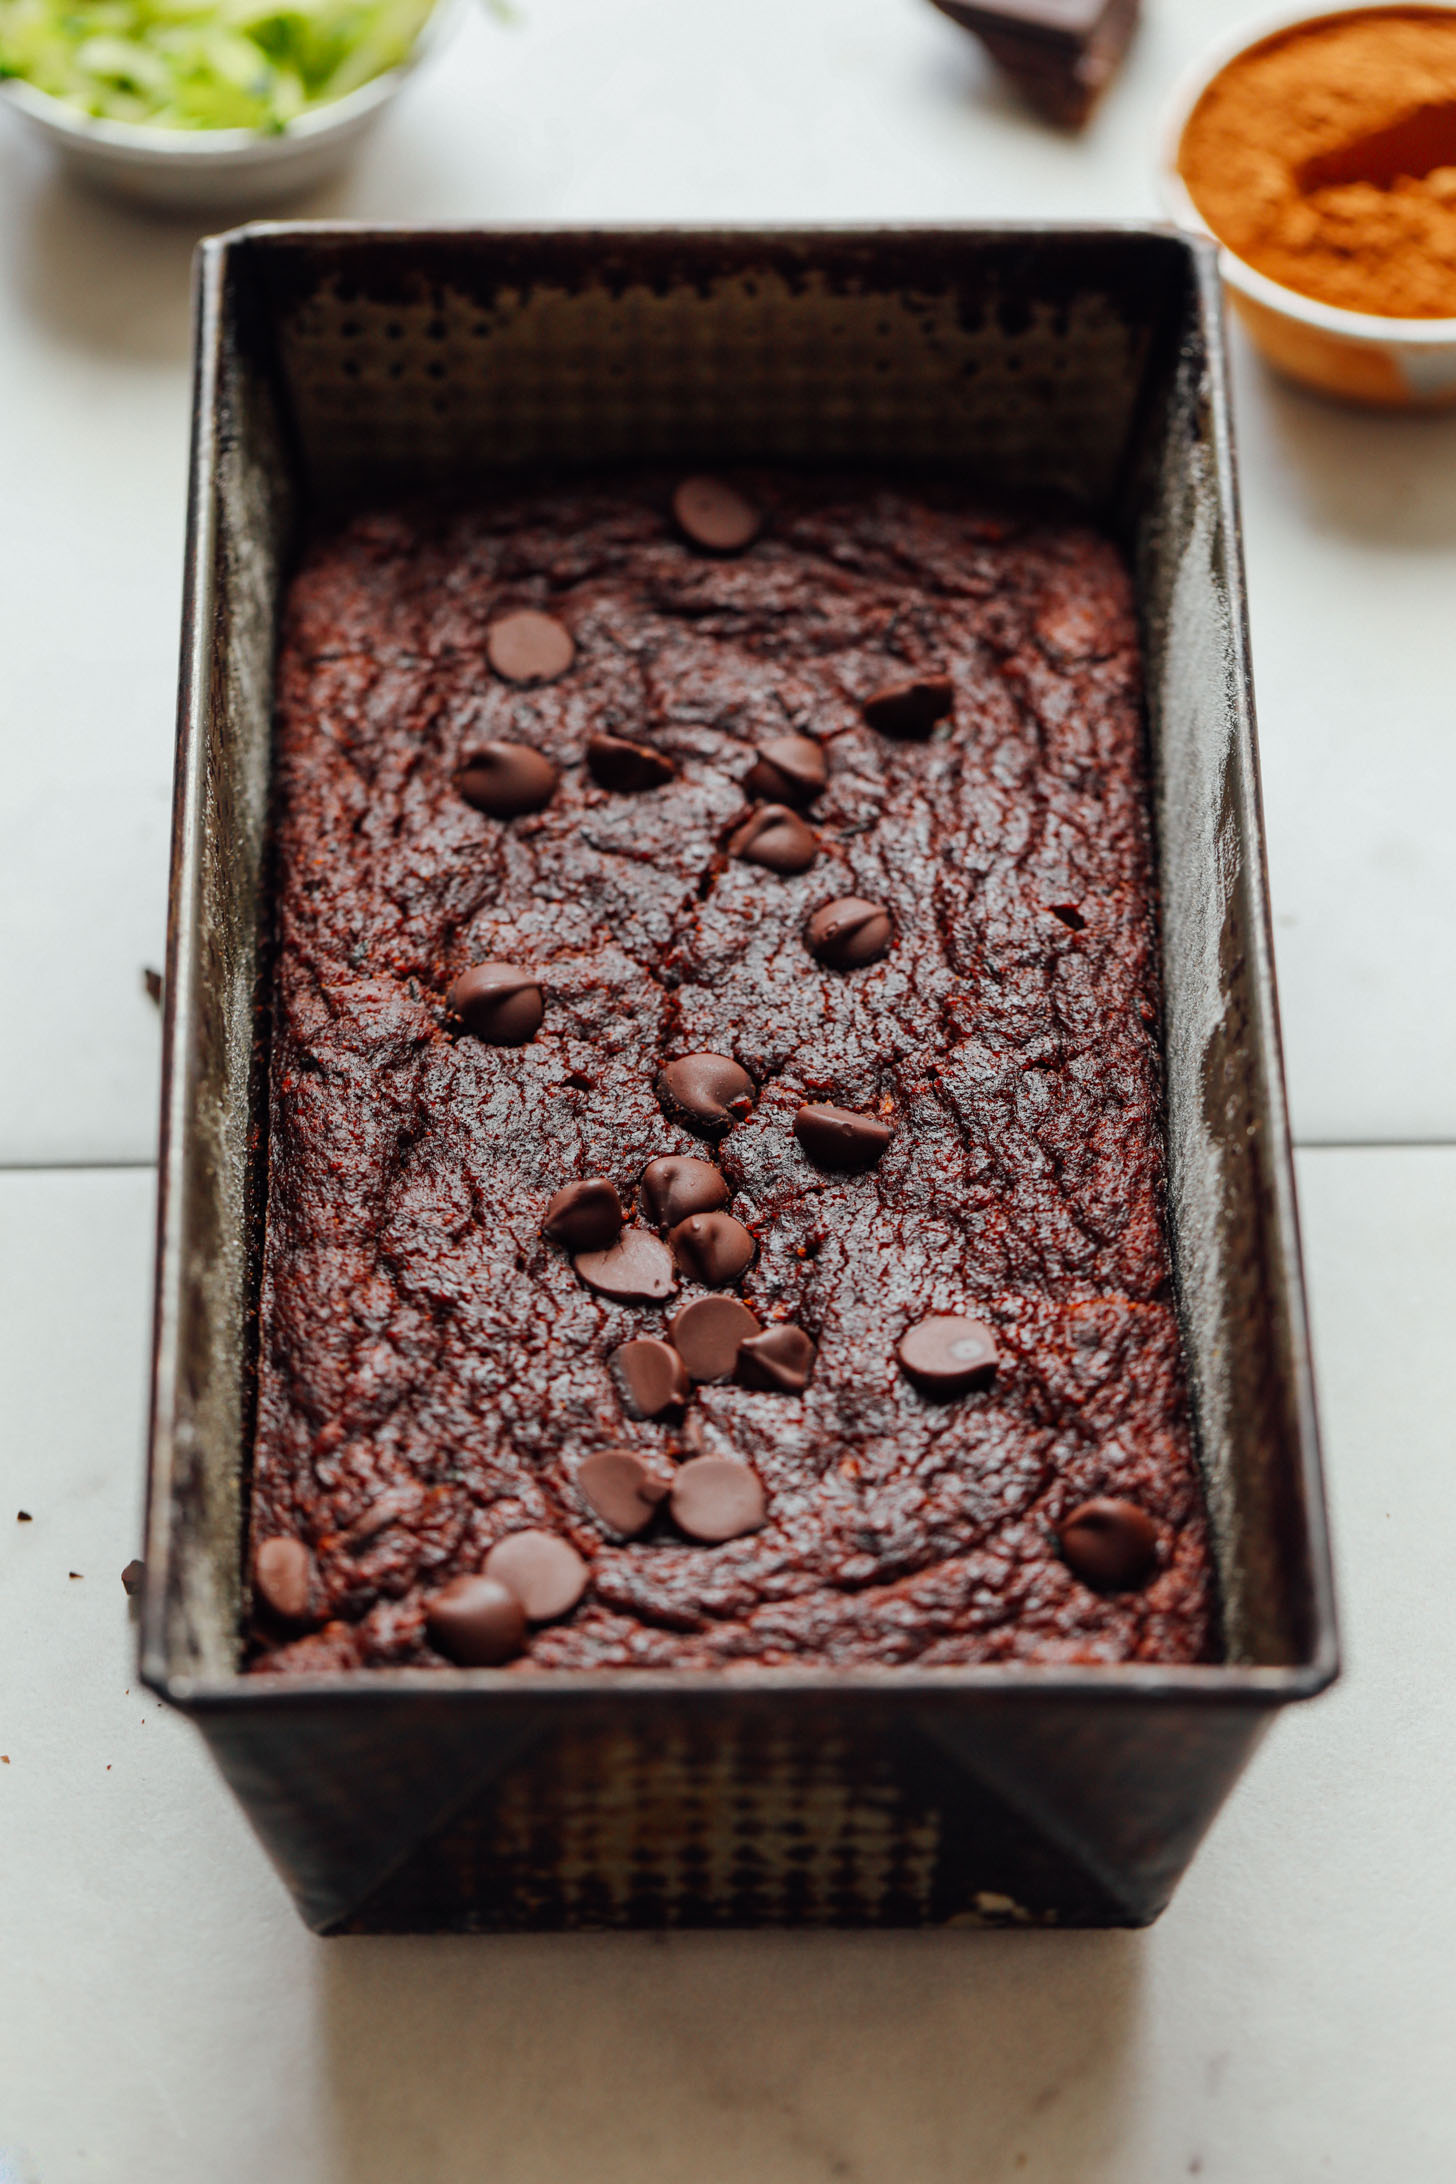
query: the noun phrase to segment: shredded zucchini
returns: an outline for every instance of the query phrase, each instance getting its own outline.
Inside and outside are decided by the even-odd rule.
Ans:
[[[239,128],[277,134],[299,115],[350,93],[408,57],[434,0],[230,0],[206,6],[194,0],[0,0],[0,77],[16,77],[96,118],[187,130]]]

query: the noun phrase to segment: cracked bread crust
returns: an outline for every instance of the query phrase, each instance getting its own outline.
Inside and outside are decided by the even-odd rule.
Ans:
[[[994,519],[957,494],[860,479],[754,479],[765,535],[742,559],[707,560],[672,532],[669,480],[637,475],[570,485],[520,484],[468,509],[402,508],[356,518],[313,543],[289,591],[278,680],[276,959],[253,1534],[303,1537],[315,1561],[307,1631],[250,1626],[251,1665],[280,1672],[439,1661],[425,1636],[425,1598],[522,1526],[562,1532],[591,1563],[591,1586],[568,1620],[536,1631],[512,1674],[622,1665],[1197,1661],[1216,1657],[1216,1610],[1165,1239],[1157,965],[1136,640],[1128,575],[1109,542],[1075,525]],[[701,1047],[735,1055],[762,1087],[755,1110],[715,1151],[760,1252],[740,1291],[763,1322],[796,1321],[820,1347],[804,1396],[704,1386],[679,1427],[626,1418],[606,1359],[629,1336],[663,1333],[665,1312],[594,1296],[539,1230],[546,1201],[567,1180],[606,1174],[629,1206],[648,1160],[705,1146],[662,1114],[653,1083],[661,1059]],[[765,1527],[720,1547],[686,1544],[666,1523],[625,1544],[605,1533],[573,1483],[585,1456],[625,1443],[650,1456],[731,1453],[752,1465],[768,1493]],[[756,745],[791,730],[820,740],[830,762],[815,866],[787,879],[725,854]],[[1063,1566],[1053,1528],[1096,1494],[1135,1499],[1158,1523],[1161,1567],[1142,1591],[1094,1593]],[[920,1395],[896,1370],[895,1342],[923,1314],[970,1311],[995,1326],[1002,1359],[991,1388],[945,1404]],[[539,971],[547,1016],[530,1045],[495,1049],[447,1028],[443,995],[463,968],[489,957]],[[536,744],[563,772],[547,809],[503,824],[464,803],[452,777],[473,743],[491,737]],[[492,675],[484,646],[490,620],[514,605],[549,607],[576,638],[576,665],[557,682],[521,690]],[[794,1139],[797,1106],[818,1099],[884,1114],[896,1135],[871,1174],[823,1174]],[[841,894],[888,904],[897,937],[884,961],[845,974],[820,967],[801,938],[811,911]],[[891,742],[864,725],[861,701],[889,681],[941,669],[955,681],[955,715],[924,742]],[[674,761],[675,781],[646,796],[597,788],[581,756],[598,731],[649,743]]]

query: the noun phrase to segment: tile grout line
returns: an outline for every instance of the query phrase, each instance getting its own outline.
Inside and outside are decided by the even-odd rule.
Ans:
[[[154,1158],[142,1159],[100,1160],[47,1160],[8,1162],[0,1160],[0,1176],[57,1173],[114,1173],[154,1171],[158,1165]]]

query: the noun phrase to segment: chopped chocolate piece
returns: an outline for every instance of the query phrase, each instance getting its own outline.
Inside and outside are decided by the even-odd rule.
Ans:
[[[731,554],[744,550],[758,535],[762,521],[760,512],[737,489],[713,477],[695,476],[683,480],[673,494],[673,512],[680,529],[695,544],[713,553]]]
[[[568,630],[556,617],[533,609],[522,609],[504,615],[488,628],[486,647],[491,666],[503,679],[520,684],[554,681],[569,670],[575,658],[575,644]]]
[[[1127,1499],[1099,1497],[1082,1504],[1064,1520],[1057,1534],[1063,1558],[1073,1573],[1092,1589],[1104,1591],[1137,1589],[1153,1573],[1157,1554],[1157,1530],[1144,1509]]]
[[[126,1595],[130,1598],[138,1597],[142,1593],[145,1577],[145,1565],[140,1559],[134,1559],[122,1568],[121,1579]]]
[[[1016,83],[1029,103],[1053,123],[1073,129],[1083,126],[1123,59],[1139,20],[1141,0],[996,0],[933,0],[942,12],[979,37],[996,62]]]
[[[599,786],[612,792],[633,794],[656,790],[674,779],[675,769],[670,759],[650,747],[624,738],[603,733],[591,736],[587,746],[587,768]]]
[[[675,1292],[677,1285],[671,1252],[657,1236],[642,1228],[627,1228],[609,1248],[578,1253],[572,1262],[578,1275],[591,1289],[618,1302],[660,1303]]]
[[[764,1491],[755,1473],[734,1459],[709,1455],[693,1458],[679,1468],[673,1480],[669,1507],[680,1529],[699,1542],[718,1544],[758,1529],[764,1521],[766,1510]]]
[[[667,1113],[703,1136],[718,1137],[743,1120],[752,1109],[756,1088],[750,1075],[731,1057],[700,1050],[678,1058],[664,1065],[657,1078],[657,1093]]]
[[[542,753],[526,745],[503,741],[492,741],[476,746],[462,763],[456,779],[461,796],[475,808],[502,821],[539,810],[550,802],[560,779],[557,767]]]
[[[571,1252],[602,1251],[616,1241],[626,1218],[616,1188],[608,1179],[598,1177],[572,1183],[557,1191],[550,1201],[541,1225],[547,1239]]]
[[[830,1104],[814,1103],[803,1105],[795,1115],[794,1132],[809,1159],[822,1168],[850,1172],[862,1171],[875,1165],[892,1140],[893,1130],[878,1119]]]
[[[483,1574],[457,1576],[426,1602],[426,1625],[431,1645],[460,1666],[485,1667],[500,1665],[519,1654],[526,1639],[526,1616],[520,1599],[503,1582]]]
[[[160,1006],[164,997],[164,981],[162,973],[150,966],[145,966],[142,973],[144,989],[150,1001]]]
[[[743,1341],[761,1332],[761,1323],[750,1310],[735,1298],[713,1296],[691,1302],[675,1313],[669,1323],[669,1334],[694,1382],[711,1383],[732,1377]]]
[[[817,1354],[816,1345],[802,1329],[790,1324],[778,1324],[745,1339],[738,1350],[737,1374],[740,1381],[750,1388],[799,1395],[809,1384]]]
[[[689,1377],[680,1353],[669,1343],[656,1338],[637,1338],[620,1345],[610,1354],[609,1363],[625,1405],[634,1415],[651,1420],[685,1406],[690,1393]]]
[[[537,1623],[555,1620],[569,1613],[577,1604],[588,1584],[590,1569],[569,1543],[557,1534],[529,1528],[504,1538],[491,1548],[483,1565],[483,1574],[506,1588],[520,1603],[528,1621]]]
[[[801,873],[811,867],[818,854],[818,836],[791,810],[783,804],[765,804],[757,809],[732,835],[729,844],[730,854],[784,876]]]
[[[532,973],[509,963],[493,961],[472,966],[454,982],[447,997],[447,1007],[470,1034],[486,1043],[499,1046],[521,1045],[531,1040],[544,1018],[544,997],[540,983]]]
[[[734,1217],[721,1211],[691,1215],[671,1229],[670,1242],[679,1270],[685,1278],[713,1287],[726,1287],[738,1279],[752,1263],[757,1247],[751,1232]]]
[[[595,1514],[610,1528],[630,1538],[644,1530],[669,1490],[669,1482],[653,1473],[639,1455],[629,1450],[609,1450],[590,1455],[582,1464],[577,1475],[578,1488]]]
[[[918,1322],[905,1333],[896,1349],[903,1372],[926,1395],[950,1399],[991,1378],[997,1363],[997,1348],[993,1331],[977,1319],[955,1315],[935,1315]]]
[[[726,1179],[712,1162],[685,1155],[666,1155],[652,1160],[641,1178],[641,1195],[645,1210],[660,1227],[671,1228],[691,1214],[714,1211],[726,1204],[730,1194]]]
[[[17,1513],[17,1522],[24,1523],[30,1523],[34,1521],[31,1511],[19,1510]]]
[[[312,1558],[305,1544],[294,1537],[279,1535],[263,1539],[256,1552],[254,1569],[256,1593],[274,1614],[285,1621],[299,1621],[307,1616],[313,1577]]]
[[[1054,916],[1070,930],[1076,932],[1085,930],[1087,920],[1078,908],[1070,904],[1049,905],[1050,914]]]
[[[808,805],[823,791],[828,779],[827,759],[821,746],[804,736],[790,734],[769,739],[759,746],[757,756],[743,783],[746,795],[773,803]]]
[[[853,897],[837,898],[814,913],[806,928],[806,941],[811,952],[826,966],[838,969],[858,968],[871,963],[886,954],[893,937],[893,921],[884,906]]]
[[[927,736],[936,723],[950,714],[954,704],[954,688],[949,676],[933,675],[914,678],[880,689],[865,701],[862,709],[867,723],[878,732],[894,738],[917,739]]]

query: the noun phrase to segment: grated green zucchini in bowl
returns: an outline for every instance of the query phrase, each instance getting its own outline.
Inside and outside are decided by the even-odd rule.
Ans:
[[[305,113],[344,97],[406,60],[430,14],[434,0],[220,0],[204,6],[196,0],[0,0],[0,78],[14,77],[96,119],[182,130],[239,129],[278,134]]]

